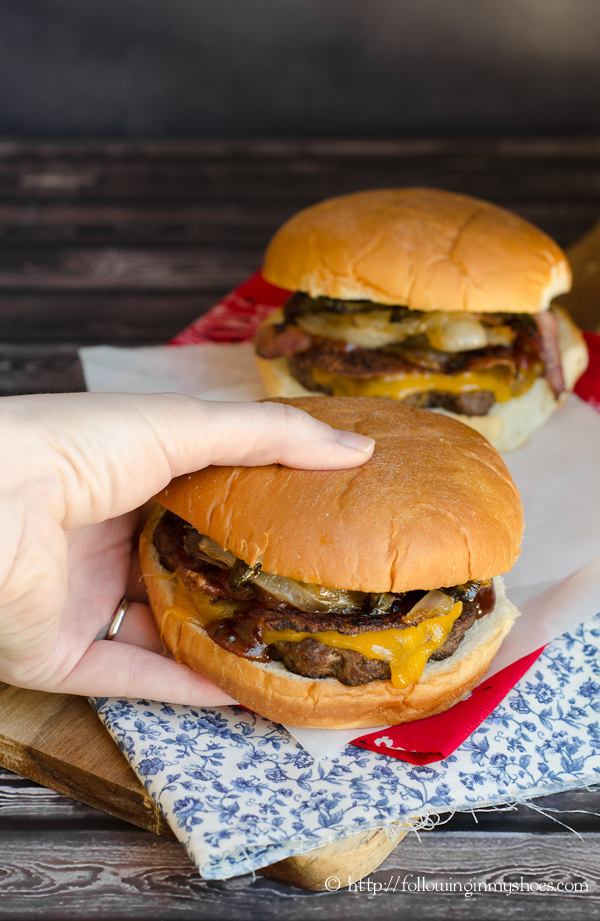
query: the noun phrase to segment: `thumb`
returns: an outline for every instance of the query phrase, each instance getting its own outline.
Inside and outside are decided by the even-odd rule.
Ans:
[[[276,463],[308,469],[332,469],[358,467],[372,455],[374,440],[358,433],[339,432],[297,408],[281,403],[216,403],[176,394],[89,394],[85,393],[4,398],[3,409],[15,418],[37,458],[42,444],[47,452],[47,463],[59,473],[64,493],[62,526],[72,529],[112,518],[138,507],[167,485],[173,477],[212,465],[262,465]]]
[[[197,469],[208,464],[258,466],[275,463],[305,469],[339,469],[359,466],[371,456],[374,446],[374,440],[357,432],[340,431],[317,419],[295,406],[276,402],[226,403],[194,401],[201,404],[204,428],[208,437],[201,452],[204,456],[201,463],[192,468]],[[170,452],[170,465],[175,474],[189,472],[190,459],[194,463],[198,457],[198,445],[189,444],[187,448],[193,452],[189,461],[186,455],[186,445],[168,441],[164,448]],[[173,421],[178,429],[188,420],[174,417]]]

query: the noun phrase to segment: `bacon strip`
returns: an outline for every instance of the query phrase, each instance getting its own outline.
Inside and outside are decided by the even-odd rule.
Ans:
[[[290,357],[296,354],[310,350],[314,344],[313,337],[296,324],[281,324],[279,325],[268,325],[259,330],[255,338],[255,346],[257,354],[262,358],[271,359],[282,357]]]
[[[460,371],[470,371],[475,372],[487,370],[501,366],[509,368],[512,376],[516,376],[518,367],[517,357],[514,355],[499,355],[492,352],[488,354],[479,355],[469,359],[462,367]]]
[[[566,389],[563,374],[558,336],[558,325],[556,316],[550,308],[534,316],[541,342],[541,356],[545,366],[544,375],[557,398]]]

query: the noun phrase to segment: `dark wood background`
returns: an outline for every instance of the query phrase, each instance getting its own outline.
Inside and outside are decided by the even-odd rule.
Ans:
[[[104,343],[127,346],[163,343],[259,266],[264,248],[276,227],[296,210],[323,197],[365,188],[412,184],[439,186],[481,196],[511,208],[539,225],[566,247],[585,233],[600,215],[600,139],[538,139],[463,140],[134,143],[0,143],[0,394],[83,389],[77,346]],[[141,918],[166,920],[186,915],[207,921],[318,918],[464,918],[594,918],[600,909],[600,809],[598,792],[583,790],[547,798],[538,805],[559,811],[545,815],[525,805],[510,811],[457,816],[434,831],[409,835],[370,880],[391,890],[307,894],[252,875],[223,882],[203,882],[179,845],[128,825],[0,769],[0,919]],[[584,883],[587,893],[543,892],[459,894],[440,891],[443,886],[521,883],[533,886]],[[402,892],[402,879],[412,883],[420,876],[430,891]]]

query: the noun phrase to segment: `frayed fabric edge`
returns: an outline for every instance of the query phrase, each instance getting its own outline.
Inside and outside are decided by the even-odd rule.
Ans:
[[[431,830],[450,821],[455,814],[471,814],[476,824],[478,812],[512,811],[521,806],[527,807],[557,823],[581,838],[580,834],[555,816],[580,813],[600,816],[600,814],[578,809],[562,810],[551,807],[539,807],[533,801],[558,793],[585,789],[593,792],[600,782],[600,777],[591,774],[574,787],[572,780],[552,785],[542,792],[538,789],[524,790],[500,800],[483,800],[444,810],[437,807],[397,816],[386,822],[380,821],[372,825],[349,827],[341,832],[321,839],[317,842],[289,842],[285,844],[275,844],[265,849],[253,860],[253,848],[241,849],[228,855],[222,860],[199,868],[203,879],[225,879],[252,873],[280,860],[296,856],[303,856],[311,851],[364,831],[383,831],[392,839],[400,836],[408,827],[409,833],[415,833],[420,842],[419,832]],[[246,862],[244,868],[237,869],[231,866],[231,862],[237,862],[242,860]]]

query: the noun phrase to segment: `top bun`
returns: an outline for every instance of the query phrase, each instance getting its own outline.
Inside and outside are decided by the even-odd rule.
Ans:
[[[519,494],[501,457],[481,435],[451,418],[382,398],[313,397],[273,400],[294,405],[338,429],[355,431],[376,439],[374,456],[362,466],[351,470],[309,471],[274,465],[259,467],[212,467],[175,479],[157,497],[158,501],[250,565],[260,560],[265,571],[332,588],[372,592],[427,590],[491,578],[510,570],[518,555],[524,525]]]
[[[289,290],[348,300],[366,300],[424,311],[536,313],[547,308],[554,297],[571,289],[571,272],[564,252],[545,233],[511,212],[475,198],[441,190],[421,188],[405,188],[368,191],[329,199],[299,212],[280,228],[268,246],[262,274],[267,281]]]

